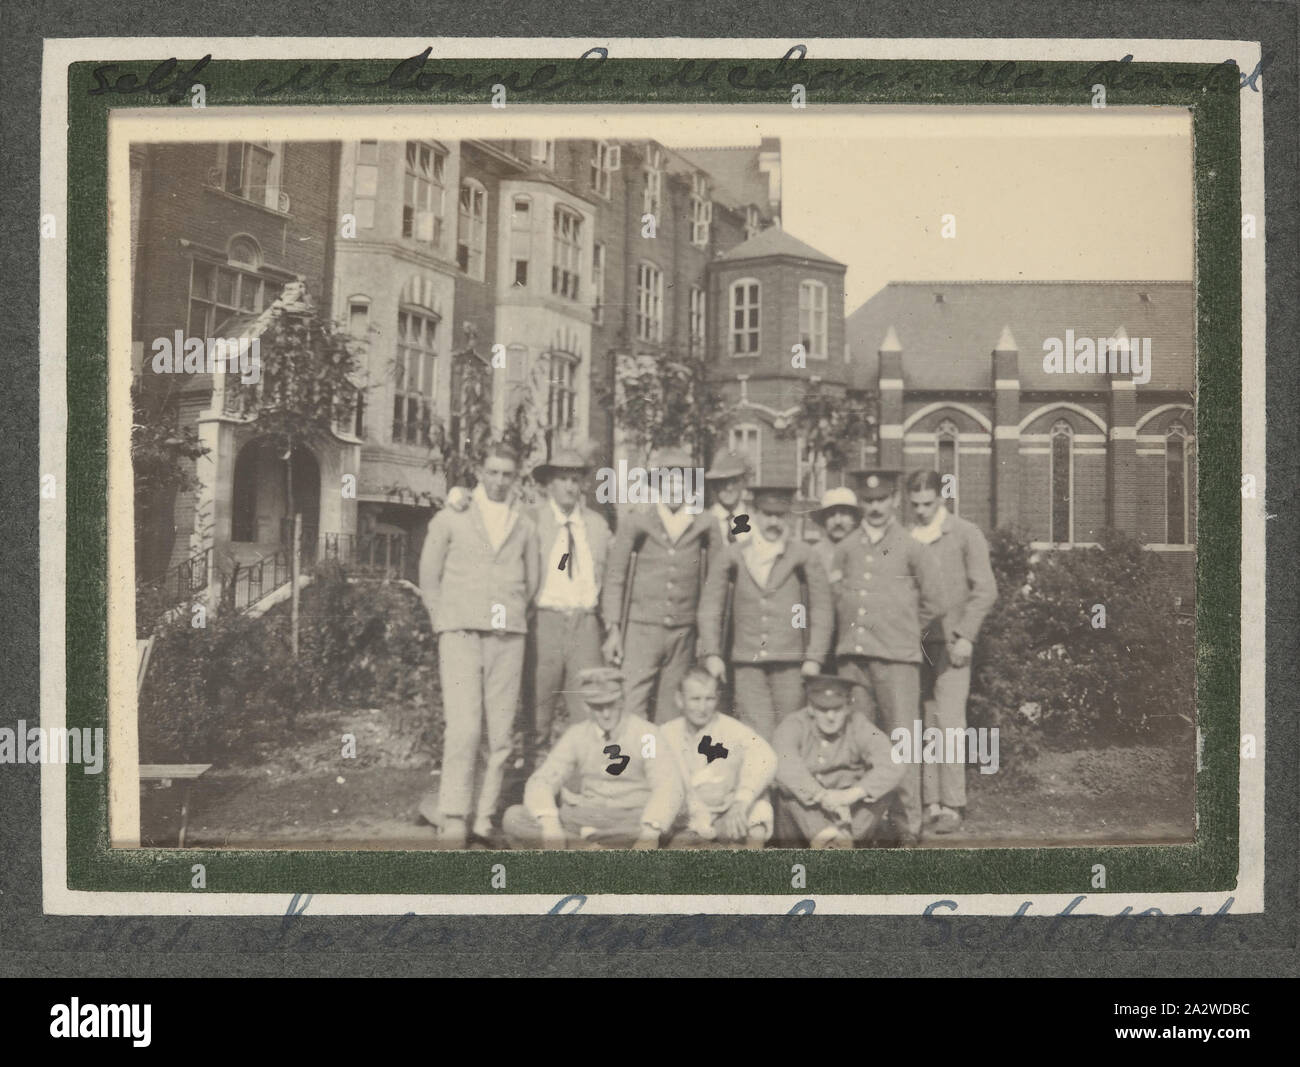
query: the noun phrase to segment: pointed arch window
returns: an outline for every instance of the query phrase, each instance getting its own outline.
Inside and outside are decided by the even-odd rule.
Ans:
[[[943,495],[943,501],[952,513],[957,514],[957,503],[956,488],[958,484],[959,453],[958,449],[959,433],[957,425],[950,419],[943,419],[936,429],[936,445],[935,468],[947,484],[952,486],[950,493]]]
[[[1165,484],[1166,544],[1189,544],[1189,490],[1188,481],[1189,437],[1186,427],[1180,422],[1173,422],[1166,433],[1165,466]]]
[[[1064,420],[1059,420],[1051,427],[1050,470],[1050,540],[1054,543],[1071,543],[1073,539],[1072,532],[1073,444],[1074,432],[1070,424]]]

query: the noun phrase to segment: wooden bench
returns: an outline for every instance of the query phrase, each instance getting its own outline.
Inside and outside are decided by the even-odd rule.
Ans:
[[[140,764],[139,769],[139,777],[142,784],[147,781],[157,781],[162,789],[170,788],[177,781],[181,782],[180,823],[178,837],[178,847],[185,847],[190,801],[190,795],[193,783],[210,769],[213,764]]]

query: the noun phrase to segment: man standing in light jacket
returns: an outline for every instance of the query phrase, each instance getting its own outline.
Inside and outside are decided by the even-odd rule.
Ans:
[[[911,533],[939,563],[943,617],[942,629],[932,623],[923,636],[922,693],[924,727],[945,730],[965,730],[973,647],[983,622],[997,598],[996,583],[990,562],[988,542],[976,525],[953,514],[941,500],[942,479],[937,470],[915,470],[908,479],[909,500],[916,523]],[[951,833],[961,826],[966,802],[965,779],[966,763],[923,764],[922,787],[926,830],[938,834]]]
[[[420,803],[420,814],[440,827],[440,843],[447,848],[463,848],[467,842],[473,780],[480,742],[486,725],[488,756],[473,817],[474,836],[489,840],[510,748],[524,658],[529,604],[538,587],[538,540],[534,522],[510,497],[518,472],[518,460],[509,448],[496,444],[487,450],[468,509],[442,508],[430,523],[419,566],[420,589],[439,643],[439,665],[445,720],[443,764],[436,808],[431,794]]]

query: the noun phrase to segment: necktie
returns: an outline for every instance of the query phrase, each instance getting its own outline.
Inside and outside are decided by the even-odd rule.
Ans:
[[[566,520],[564,524],[567,532],[568,567],[567,572],[569,580],[573,580],[576,567],[576,545],[571,520]]]
[[[735,531],[735,515],[734,511],[729,510],[727,514],[727,535],[729,543],[735,543],[737,539]]]

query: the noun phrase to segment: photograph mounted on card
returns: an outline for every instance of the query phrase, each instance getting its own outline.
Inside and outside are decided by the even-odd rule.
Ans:
[[[276,894],[310,892],[324,910],[365,910],[368,893],[420,910],[543,911],[571,892],[613,910],[788,910],[792,890],[821,910],[919,912],[927,901],[963,893],[1014,912],[1009,893],[1103,892],[1108,867],[1144,898],[1218,906],[1262,870],[1258,760],[1244,753],[1263,716],[1242,655],[1242,598],[1257,593],[1260,528],[1236,480],[1262,394],[1262,245],[1241,238],[1259,184],[1256,104],[1236,69],[1177,41],[1120,64],[1112,42],[1019,42],[1020,82],[990,81],[975,43],[773,42],[626,43],[599,51],[531,41],[533,59],[500,59],[485,39],[445,53],[351,54],[346,41],[306,42],[273,58],[228,42],[148,89],[161,58],[141,46],[112,70],[67,43],[69,138],[47,131],[67,181],[67,283],[44,328],[67,334],[67,364],[47,363],[50,448],[56,408],[103,427],[103,456],[65,450],[69,483],[67,554],[43,577],[66,603],[68,646],[48,649],[44,727],[104,730],[106,773],[79,780],[47,765],[47,837],[64,897],[196,895],[258,910]]]

